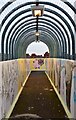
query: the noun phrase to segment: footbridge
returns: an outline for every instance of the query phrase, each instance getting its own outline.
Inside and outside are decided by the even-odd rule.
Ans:
[[[57,118],[72,119],[70,118],[76,119],[76,1],[74,0],[38,0],[3,0],[0,4],[0,14],[1,12],[0,19],[0,31],[0,68],[0,119],[13,119],[18,118],[23,119],[21,118],[30,119],[41,119],[48,120]],[[47,45],[49,50],[49,58],[26,58],[26,51],[29,45],[34,41],[38,42],[41,41]]]

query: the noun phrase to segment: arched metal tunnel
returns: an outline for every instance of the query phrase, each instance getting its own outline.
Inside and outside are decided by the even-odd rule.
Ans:
[[[0,40],[0,62],[0,76],[0,120],[3,119],[10,119],[17,116],[18,115],[23,117],[23,115],[28,113],[33,115],[37,115],[41,117],[42,118],[58,118],[69,119],[76,118],[76,0],[2,0],[0,6],[0,14],[1,12],[0,19],[1,22],[0,27],[1,28],[0,35],[1,39]],[[35,58],[25,59],[27,58],[26,53],[28,46],[33,42],[39,42],[39,41],[43,42],[48,47],[49,51],[49,57],[51,58],[45,58],[45,54],[43,58]],[[34,8],[41,6],[42,6],[43,10],[43,13],[42,10],[39,17],[38,13],[34,17]],[[36,9],[37,13],[39,9]]]
[[[25,53],[27,48],[30,43],[36,40],[35,32],[36,30],[37,25],[38,25],[38,29],[40,32],[39,40],[43,42],[48,46],[50,53],[50,57],[55,58],[53,57],[57,58],[74,59],[75,61],[76,57],[76,37],[75,39],[76,33],[76,25],[74,20],[72,16],[68,11],[69,9],[75,16],[76,14],[76,9],[70,2],[66,1],[59,0],[58,3],[53,1],[47,0],[49,1],[42,0],[36,1],[30,0],[22,0],[21,2],[18,0],[11,0],[4,4],[3,5],[0,11],[1,11],[1,56],[2,54],[1,61],[6,60],[19,58],[23,58],[25,57]],[[39,17],[38,22],[37,24],[36,17],[35,17],[32,16],[31,6],[36,4],[38,2],[39,5],[43,5],[44,7],[44,12],[43,16]],[[68,8],[68,10],[63,8]]]

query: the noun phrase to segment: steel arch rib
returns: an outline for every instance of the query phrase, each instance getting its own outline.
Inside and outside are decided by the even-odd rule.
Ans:
[[[60,0],[65,3],[68,6],[73,10],[74,13],[76,14],[76,10],[75,7],[72,4],[70,4],[70,2],[68,2],[67,0],[66,1]],[[4,6],[2,6],[2,8],[0,9],[1,12],[0,13],[2,13],[9,5],[12,4],[14,1],[10,1],[5,4]],[[16,1],[16,0],[15,0]]]
[[[16,24],[14,25],[13,26],[10,30],[9,32],[10,34],[13,28]],[[9,33],[6,40],[7,42],[6,43],[8,44],[8,41],[7,40],[9,39]],[[23,24],[22,22],[14,31],[16,31],[19,27],[19,26]],[[52,21],[48,20],[46,21],[54,23]],[[12,34],[13,36],[15,32],[13,32]],[[33,18],[34,19],[30,19],[30,21],[35,19]],[[40,18],[42,20],[45,18]],[[12,37],[12,35],[10,39],[11,41]],[[24,23],[28,21],[29,20],[25,21]],[[54,25],[56,25],[55,23]],[[7,45],[7,47],[8,47],[8,46]],[[69,48],[70,48],[70,47],[69,46]],[[7,52],[6,51],[6,53],[7,53]]]
[[[31,26],[33,27],[32,24]],[[47,26],[46,25],[46,27],[47,27]],[[28,26],[28,28],[29,28],[29,27]],[[25,29],[26,31],[26,28]],[[23,31],[24,31],[24,30],[23,29]],[[22,33],[22,32],[21,31],[21,33]]]
[[[64,13],[70,20],[75,28],[76,31],[76,27],[75,23],[68,13],[60,7],[52,3],[48,2],[39,2],[39,4],[43,4],[52,6],[58,9]],[[1,24],[2,24],[2,27],[4,23],[9,16],[14,12],[20,8],[31,4],[36,4],[36,2],[28,2],[26,3],[25,3],[21,5],[19,5],[19,6],[15,8],[11,11],[10,12],[3,20]]]
[[[61,34],[59,34],[61,38],[62,40]],[[40,20],[39,23],[41,23]],[[51,24],[50,25],[51,26],[53,27]],[[56,29],[55,27],[56,31],[58,30]],[[14,37],[13,40],[15,37],[14,35]],[[30,22],[32,23],[34,22]],[[44,23],[43,21],[42,23]],[[49,25],[48,23],[47,24]],[[31,25],[32,25],[33,24],[31,24]],[[22,27],[23,27],[23,26],[22,25]],[[21,28],[20,27],[20,29],[21,29]],[[27,29],[27,28],[26,27],[26,29]],[[19,29],[19,31],[20,31],[20,30]],[[23,31],[24,31],[24,30],[23,29]],[[63,42],[63,44],[64,44],[64,43]]]
[[[75,27],[74,23],[73,22],[72,20],[72,22],[74,26]],[[41,5],[43,2],[41,3],[40,1]],[[45,4],[45,3],[44,2],[44,4]],[[50,4],[51,4],[51,3],[50,2]],[[58,7],[58,6],[57,5],[57,7]],[[74,43],[74,42],[73,41],[73,43]]]
[[[51,57],[54,55],[52,54],[53,48],[53,44],[52,43],[50,44],[48,40],[48,44],[46,40],[48,39],[45,40],[45,37],[43,35],[40,40],[46,44],[48,46],[50,54],[50,58]],[[25,47],[25,43],[26,45],[25,40],[22,47],[24,48],[22,49],[26,48],[25,51],[26,52],[27,47]],[[30,39],[32,38],[30,38],[27,46],[30,44]],[[45,41],[46,42],[43,41],[44,39]],[[51,53],[50,51],[51,48]],[[20,45],[20,47],[21,47],[21,46]],[[49,46],[50,46],[51,47],[49,47]]]
[[[36,26],[34,26],[34,28],[36,28]],[[32,26],[33,27],[33,26]],[[33,29],[33,28],[32,28]],[[30,30],[30,29],[29,29]],[[48,30],[47,30],[48,31]]]
[[[46,43],[47,46],[47,44],[44,36],[41,36],[41,41],[43,41],[44,43]],[[28,38],[29,42],[28,42],[29,45],[31,38],[32,37],[33,40],[35,37],[34,36],[30,36],[30,38]],[[24,41],[23,46],[26,41]],[[42,40],[42,37],[45,41]],[[32,42],[34,41],[32,40]],[[17,56],[17,53],[16,56]],[[52,46],[53,47],[53,45]],[[19,51],[17,50],[17,51]],[[53,41],[52,41],[53,42]],[[50,44],[50,43],[49,43]],[[49,46],[48,46],[49,47]],[[50,49],[50,48],[49,48]]]

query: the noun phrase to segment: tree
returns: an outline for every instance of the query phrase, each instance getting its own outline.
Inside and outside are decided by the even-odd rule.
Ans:
[[[45,51],[44,58],[49,58],[49,54],[50,53],[46,52]]]

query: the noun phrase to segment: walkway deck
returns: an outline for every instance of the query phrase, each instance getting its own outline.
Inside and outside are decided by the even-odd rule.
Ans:
[[[35,114],[43,118],[51,120],[51,118],[67,118],[67,116],[57,96],[55,92],[46,75],[44,71],[32,71],[30,75],[27,82],[26,83],[22,92],[11,115],[11,117],[16,115],[29,113],[30,114]]]

